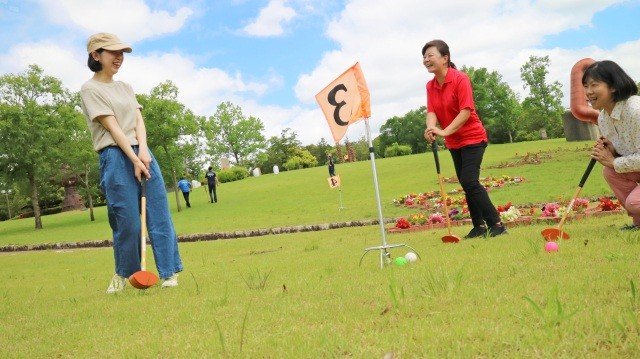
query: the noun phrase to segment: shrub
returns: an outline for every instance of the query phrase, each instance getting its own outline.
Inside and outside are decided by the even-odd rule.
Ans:
[[[385,149],[384,154],[386,158],[399,156],[410,155],[411,153],[411,147],[407,145],[400,145],[397,143],[393,143],[393,144]]]
[[[248,170],[243,167],[236,166],[226,170],[223,170],[217,173],[218,177],[218,180],[222,183],[230,182],[240,180],[246,178],[248,175]]]
[[[292,157],[285,162],[283,166],[287,171],[289,171],[303,168],[302,163],[302,159],[299,157]]]
[[[318,165],[318,161],[309,151],[305,150],[296,149],[295,154],[286,161],[283,166],[287,171],[305,168],[309,168],[314,167]]]

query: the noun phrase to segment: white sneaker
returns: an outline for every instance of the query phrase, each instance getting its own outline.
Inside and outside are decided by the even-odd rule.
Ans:
[[[178,286],[178,274],[176,273],[171,276],[163,281],[162,286],[163,288],[168,287],[174,287]]]
[[[127,281],[126,278],[120,276],[116,274],[115,274],[112,279],[110,284],[106,292],[108,294],[112,294],[114,293],[123,291],[125,287]]]

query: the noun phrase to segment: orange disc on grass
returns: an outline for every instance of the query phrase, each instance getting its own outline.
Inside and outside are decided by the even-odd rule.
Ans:
[[[154,285],[158,282],[158,277],[154,273],[147,271],[138,271],[129,277],[129,281],[132,286],[138,289],[146,289]]]
[[[570,239],[570,238],[569,234],[559,229],[555,228],[548,228],[546,229],[545,229],[541,232],[543,236],[546,241],[554,241],[561,238],[566,240]]]
[[[454,235],[446,235],[442,237],[442,242],[445,243],[457,243],[461,240],[460,239],[458,236]]]

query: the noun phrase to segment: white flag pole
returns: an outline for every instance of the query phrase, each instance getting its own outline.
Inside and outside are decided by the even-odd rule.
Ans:
[[[410,248],[414,252],[420,257],[416,250],[405,244],[387,244],[386,239],[386,233],[384,223],[384,217],[383,217],[376,169],[374,149],[370,130],[369,119],[365,118],[364,120],[366,128],[366,133],[368,141],[370,158],[372,167],[373,178],[377,204],[379,225],[381,233],[382,245],[374,247],[366,248],[365,251],[360,260],[360,265],[364,257],[369,251],[376,250],[380,250],[380,267],[383,268],[385,264],[391,264],[391,257],[387,249],[391,248],[402,247],[402,246]]]
[[[378,183],[376,166],[375,161],[375,157],[373,145],[371,136],[369,120],[365,119],[366,132],[369,146],[369,151],[372,169],[374,185],[374,188],[376,196],[378,213],[378,217],[380,225],[382,243],[383,247],[387,245],[386,240],[386,234],[384,226],[384,218],[382,212],[381,202]]]
[[[338,186],[339,190],[339,209],[338,207],[339,211],[340,211],[346,208],[346,207],[343,206],[342,197],[341,186]]]

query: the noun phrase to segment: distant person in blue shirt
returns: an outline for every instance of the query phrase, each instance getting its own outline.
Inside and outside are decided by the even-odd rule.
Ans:
[[[184,198],[186,203],[186,205],[189,209],[191,207],[190,204],[189,197],[191,189],[191,183],[183,177],[182,176],[178,183],[178,186],[182,192]]]
[[[208,190],[210,198],[210,203],[217,203],[217,199],[216,188],[219,183],[218,180],[216,173],[212,171],[214,170],[210,166],[206,175],[208,187]]]

